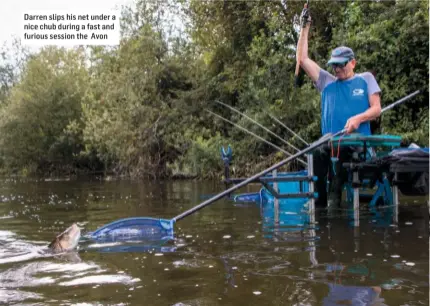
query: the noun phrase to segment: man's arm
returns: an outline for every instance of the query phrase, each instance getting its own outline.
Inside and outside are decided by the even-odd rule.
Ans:
[[[371,95],[369,95],[369,102],[370,106],[369,109],[362,113],[356,116],[360,117],[361,123],[364,122],[373,120],[379,117],[381,112],[380,96],[378,92]]]
[[[361,123],[373,120],[379,117],[381,113],[380,95],[378,91],[376,93],[369,95],[369,101],[370,107],[364,112],[355,116],[351,117],[347,122],[345,126],[347,133],[351,133],[359,127]]]
[[[300,35],[297,46],[296,51],[296,59],[300,64],[303,69],[312,80],[313,82],[317,82],[318,78],[319,78],[320,68],[315,62],[308,58],[308,36],[310,27],[310,23],[307,23],[305,27],[301,29]]]

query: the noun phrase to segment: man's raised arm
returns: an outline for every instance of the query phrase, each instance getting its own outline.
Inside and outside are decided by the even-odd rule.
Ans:
[[[297,46],[296,51],[296,60],[304,70],[309,77],[315,82],[319,79],[320,67],[313,61],[308,57],[308,36],[311,22],[311,18],[309,12],[305,4],[305,7],[301,15],[300,20],[302,25],[300,35]]]

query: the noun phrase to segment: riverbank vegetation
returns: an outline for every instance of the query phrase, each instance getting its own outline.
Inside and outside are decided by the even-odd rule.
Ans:
[[[308,78],[302,75],[303,86],[294,88],[295,48],[298,37],[298,17],[304,4],[299,1],[170,1],[138,1],[136,7],[123,9],[121,45],[105,47],[84,46],[68,49],[46,46],[36,53],[30,53],[19,44],[3,53],[0,68],[0,167],[5,174],[36,175],[95,173],[110,173],[138,178],[161,178],[184,177],[213,178],[223,174],[220,147],[230,145],[233,149],[235,175],[249,175],[283,158],[284,154],[206,111],[215,112],[293,153],[292,149],[241,116],[215,102],[220,101],[234,107],[262,124],[298,148],[304,147],[300,141],[268,116],[273,115],[309,142],[320,138],[320,96]],[[412,142],[428,147],[429,115],[428,105],[429,55],[428,3],[424,1],[315,1],[311,3],[312,24],[308,55],[324,68],[331,50],[338,45],[349,45],[355,52],[358,60],[357,71],[372,71],[382,90],[382,105],[387,105],[418,89],[423,92],[418,97],[393,109],[382,116],[378,132],[401,135],[406,143]]]

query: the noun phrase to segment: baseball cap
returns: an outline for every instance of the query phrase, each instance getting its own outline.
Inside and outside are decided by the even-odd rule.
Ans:
[[[354,58],[355,58],[354,52],[353,52],[351,48],[345,46],[341,46],[336,48],[332,51],[330,60],[328,61],[328,65],[335,64],[340,64],[345,63]]]

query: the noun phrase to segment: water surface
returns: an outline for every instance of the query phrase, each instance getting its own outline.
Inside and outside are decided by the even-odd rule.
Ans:
[[[429,220],[426,199],[403,199],[398,224],[393,224],[389,209],[380,211],[379,217],[363,211],[359,228],[351,227],[345,214],[336,220],[317,216],[317,229],[295,226],[275,228],[269,214],[256,204],[237,204],[222,199],[175,224],[175,240],[161,244],[131,245],[121,248],[116,245],[83,244],[77,252],[60,257],[54,257],[44,252],[44,247],[60,232],[74,222],[78,222],[84,231],[90,231],[120,218],[138,216],[171,218],[200,203],[209,195],[219,192],[224,187],[217,183],[187,182],[81,181],[28,181],[4,179],[0,188],[0,302],[9,305],[281,305],[417,305],[429,305]],[[256,185],[240,190],[244,192],[258,189]]]

